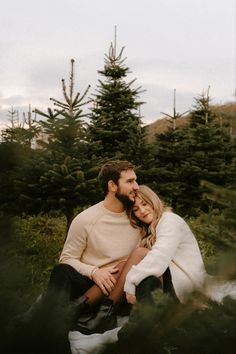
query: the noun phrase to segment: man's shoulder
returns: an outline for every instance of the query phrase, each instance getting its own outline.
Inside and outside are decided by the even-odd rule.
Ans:
[[[96,218],[103,213],[102,201],[98,203],[93,205],[89,207],[81,212],[74,218],[73,222],[85,222],[90,221],[91,223],[93,219]]]

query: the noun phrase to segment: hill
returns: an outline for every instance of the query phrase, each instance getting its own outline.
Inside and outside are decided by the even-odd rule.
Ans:
[[[229,103],[222,105],[218,105],[212,106],[216,111],[218,114],[218,116],[222,117],[222,119],[232,120],[232,132],[235,136],[236,132],[236,103],[231,102],[233,103]],[[165,132],[168,128],[169,127],[171,127],[171,122],[166,118],[159,118],[154,122],[150,124],[145,127],[147,132],[148,141],[149,143],[153,143],[155,139],[156,134],[160,134]],[[179,127],[188,123],[190,118],[189,114],[177,119],[176,120],[176,126]]]

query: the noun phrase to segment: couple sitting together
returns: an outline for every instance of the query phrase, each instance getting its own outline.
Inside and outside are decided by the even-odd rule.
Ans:
[[[78,331],[84,334],[101,333],[117,327],[117,314],[125,304],[150,299],[152,290],[159,288],[175,297],[177,301],[184,303],[188,294],[196,290],[200,290],[204,283],[206,272],[196,239],[185,221],[162,202],[153,190],[143,185],[139,187],[133,165],[127,161],[111,161],[102,166],[98,179],[105,194],[104,200],[88,208],[75,217],[71,224],[59,261],[52,271],[47,293],[62,294],[65,303],[73,309],[70,326],[70,330]]]

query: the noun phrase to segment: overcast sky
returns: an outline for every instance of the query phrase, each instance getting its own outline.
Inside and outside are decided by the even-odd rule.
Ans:
[[[70,59],[75,58],[76,89],[82,93],[91,83],[90,95],[95,91],[99,76],[97,71],[102,69],[104,64],[104,54],[108,52],[109,46],[114,37],[114,27],[117,26],[117,48],[125,47],[126,64],[131,70],[130,78],[137,78],[134,87],[141,86],[146,92],[139,97],[147,103],[141,109],[144,123],[150,123],[160,117],[162,112],[171,113],[173,108],[173,90],[176,89],[176,97],[177,111],[181,113],[192,107],[193,99],[211,86],[210,93],[214,103],[235,102],[235,89],[236,75],[235,71],[236,49],[235,40],[236,0],[115,0],[0,0],[0,122],[5,125],[7,121],[7,111],[12,106],[22,112],[30,103],[33,108],[45,109],[51,105],[50,97],[61,99],[61,78],[69,79]]]

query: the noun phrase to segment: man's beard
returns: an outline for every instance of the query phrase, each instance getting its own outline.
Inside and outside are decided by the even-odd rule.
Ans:
[[[115,196],[118,200],[122,202],[125,207],[128,208],[132,207],[134,203],[135,202],[130,199],[129,198],[127,195],[120,193],[119,187],[116,193]]]

